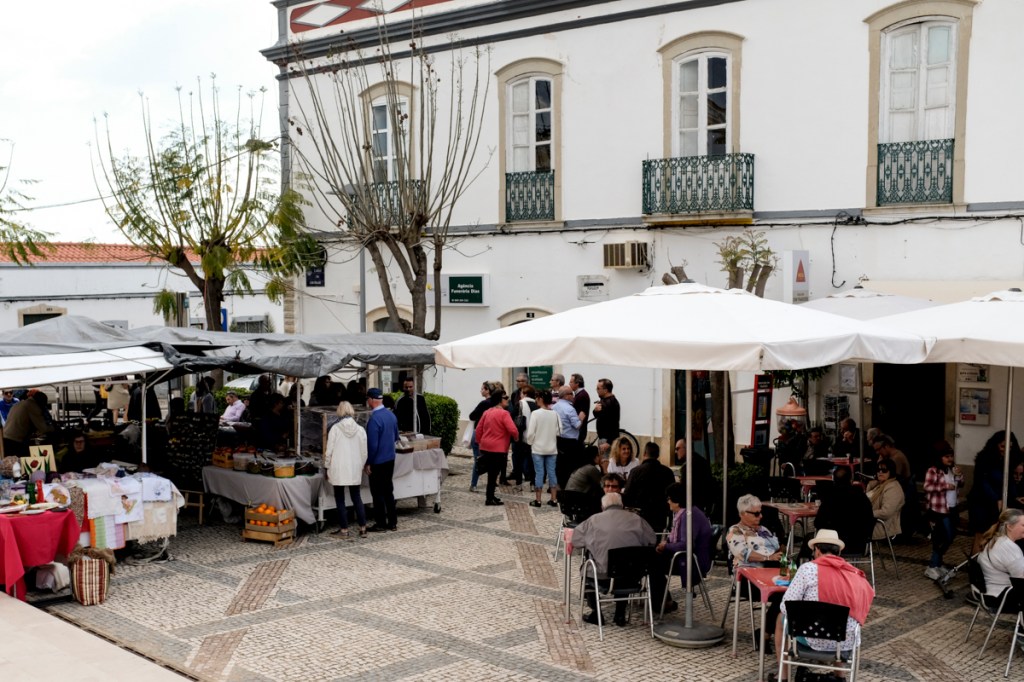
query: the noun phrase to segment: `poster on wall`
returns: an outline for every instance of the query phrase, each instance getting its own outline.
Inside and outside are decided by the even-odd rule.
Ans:
[[[959,398],[959,423],[971,425],[988,426],[990,422],[991,400],[991,389],[984,389],[961,387]]]
[[[981,364],[960,363],[958,366],[958,381],[961,383],[989,383],[990,372],[989,371],[989,365]]]

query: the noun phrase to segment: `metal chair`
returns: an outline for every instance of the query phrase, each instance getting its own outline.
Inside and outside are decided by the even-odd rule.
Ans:
[[[1011,577],[1011,591],[1006,604],[1017,611],[1017,615],[1013,630],[1011,634],[1011,643],[1006,666],[1004,673],[1004,677],[1008,677],[1009,672],[1016,646],[1019,640],[1024,640],[1024,579]]]
[[[884,535],[884,539],[888,546],[893,564],[896,578],[898,581],[900,578],[898,568],[898,564],[895,555],[892,539],[885,531],[885,522],[881,519],[876,519],[876,527],[880,525],[882,527]],[[881,543],[882,539],[873,539],[870,543]],[[885,568],[884,557],[884,552],[880,557],[884,569]]]
[[[590,556],[586,559],[581,577],[580,602],[580,622],[584,624],[583,611],[588,593],[593,595],[599,630],[599,639],[603,642],[603,623],[602,604],[609,603],[628,602],[631,614],[633,602],[639,601],[643,604],[645,621],[650,623],[651,636],[654,637],[653,606],[650,591],[649,573],[654,560],[655,550],[653,546],[634,546],[608,550],[607,580],[599,579],[595,562]]]
[[[868,539],[860,552],[851,551],[847,553],[845,551],[843,557],[850,565],[865,564],[870,564],[870,576],[872,588],[875,589],[875,570],[874,565],[873,542]]]
[[[559,557],[559,550],[564,540],[564,530],[568,528],[574,528],[598,511],[595,507],[595,503],[592,497],[584,493],[560,490],[558,494],[558,503],[562,516],[562,521],[556,536],[556,543],[553,555],[554,560]]]
[[[749,584],[745,580],[741,582],[738,574],[731,582],[731,586],[729,596],[726,603],[720,627],[724,629],[728,618],[729,609],[736,598],[737,590],[740,590],[739,595],[740,601],[747,601],[749,608],[750,629],[753,647],[756,649],[758,645],[758,639],[756,635],[756,627],[754,617],[754,606],[755,602],[751,595],[751,590]],[[731,558],[727,564],[729,576],[732,577],[736,575]]]
[[[983,571],[976,554],[968,560],[968,574],[971,592],[978,604],[970,624],[964,641],[967,642],[980,611],[984,609],[986,613],[992,616],[992,621],[978,656],[980,660],[986,648],[997,621],[1003,610],[1012,588],[1007,586],[998,596],[985,595],[987,589]]]
[[[785,611],[783,623],[783,640],[780,646],[781,655],[777,676],[779,680],[788,679],[788,672],[795,666],[834,674],[837,670],[849,672],[849,682],[855,682],[860,656],[860,639],[859,624],[856,640],[852,649],[842,650],[838,646],[846,640],[849,607],[824,602],[795,600],[785,602]],[[836,643],[836,651],[819,651],[800,643],[799,638],[809,638],[829,640]],[[787,677],[783,678],[783,670],[787,670]]]
[[[701,570],[696,556],[692,556],[694,589],[699,592],[705,605],[709,610],[712,619],[714,619],[714,612],[709,593],[705,581],[705,576]],[[669,599],[671,582],[676,564],[678,558],[685,556],[687,550],[683,550],[673,554],[671,558],[659,614],[659,620],[664,618],[665,609]]]

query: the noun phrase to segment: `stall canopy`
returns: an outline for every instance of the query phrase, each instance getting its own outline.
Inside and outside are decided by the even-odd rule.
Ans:
[[[801,305],[806,308],[861,320],[871,320],[882,317],[936,306],[940,304],[929,300],[875,291],[857,286],[849,290],[809,301]]]
[[[762,299],[739,289],[723,290],[694,283],[655,287],[631,296],[578,308],[435,347],[437,364],[453,367],[509,367],[568,362],[654,368],[748,371],[817,367],[850,360],[902,363],[922,362],[930,344],[919,335],[780,302]]]
[[[163,352],[139,346],[133,346],[107,350],[18,356],[10,355],[0,356],[0,388],[13,388],[53,384],[132,374],[142,374],[171,369],[172,365],[166,360]]]

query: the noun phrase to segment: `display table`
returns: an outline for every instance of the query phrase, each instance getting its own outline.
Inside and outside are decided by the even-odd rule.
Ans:
[[[0,583],[4,584],[7,593],[24,601],[26,590],[23,578],[26,568],[51,563],[58,557],[70,555],[79,540],[79,528],[73,513],[47,511],[42,514],[26,516],[18,515],[0,515]]]
[[[740,603],[741,578],[745,578],[748,582],[748,599],[753,601],[751,585],[757,587],[760,592],[761,618],[759,649],[759,655],[758,682],[764,680],[765,648],[765,622],[769,599],[772,594],[785,592],[788,586],[782,586],[774,584],[773,579],[779,575],[779,569],[772,568],[740,567],[736,571],[737,586],[735,590],[735,602],[733,632],[732,655],[736,657]]]
[[[278,508],[294,510],[297,518],[306,523],[323,522],[325,511],[336,508],[332,486],[326,481],[323,471],[311,476],[297,476],[293,478],[277,478],[206,465],[203,469],[203,482],[206,492],[221,496],[247,506],[262,503],[270,504]],[[437,448],[411,453],[397,455],[393,477],[395,499],[424,498],[428,495],[435,495],[434,512],[440,512],[440,488],[449,469],[443,450]],[[372,502],[367,478],[364,473],[361,489],[362,500],[367,504]]]

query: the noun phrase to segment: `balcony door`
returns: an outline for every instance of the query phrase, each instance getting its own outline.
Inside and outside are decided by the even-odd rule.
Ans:
[[[729,96],[729,58],[727,54],[718,52],[707,52],[676,59],[673,83],[673,157],[703,156],[720,156],[731,152],[731,118]]]
[[[942,21],[926,21],[900,27],[886,33],[883,43],[883,76],[881,80],[881,126],[879,143],[898,143],[949,139],[954,138],[956,41],[956,23]]]

